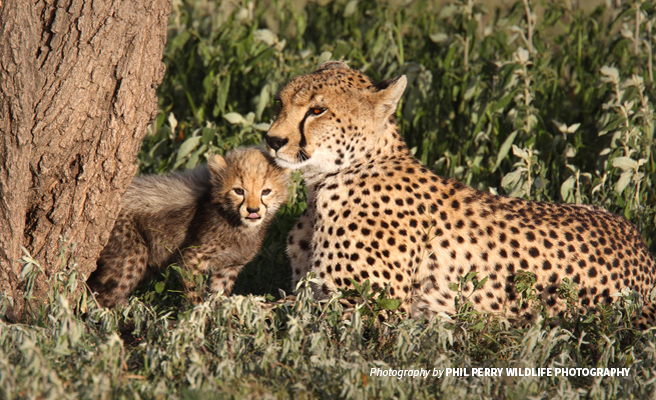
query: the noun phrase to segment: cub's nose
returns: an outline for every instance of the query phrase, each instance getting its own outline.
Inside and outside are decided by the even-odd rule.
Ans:
[[[281,148],[286,144],[288,143],[288,139],[284,139],[277,137],[270,136],[267,134],[265,134],[264,138],[268,146],[269,147],[275,151],[279,150]]]

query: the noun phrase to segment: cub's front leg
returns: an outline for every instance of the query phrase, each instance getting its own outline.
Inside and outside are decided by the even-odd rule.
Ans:
[[[195,289],[195,281],[198,274],[204,274],[209,275],[209,291],[216,293],[222,290],[224,295],[230,295],[233,287],[238,275],[244,266],[244,263],[235,263],[229,255],[222,251],[216,254],[216,249],[211,249],[211,252],[206,249],[194,247],[185,250],[182,254],[186,275],[183,279],[183,283],[187,297],[193,304],[199,304],[202,300]]]
[[[183,250],[182,255],[182,267],[184,271],[182,278],[183,286],[188,300],[195,304],[199,304],[202,300],[196,290],[196,277],[200,274],[209,275],[213,269],[213,265],[210,263],[211,258],[207,253],[206,249],[200,246],[196,247],[190,247]]]
[[[238,275],[244,266],[245,264],[240,265],[220,266],[215,266],[209,280],[209,288],[212,293],[216,293],[222,290],[224,295],[226,296],[230,295]]]

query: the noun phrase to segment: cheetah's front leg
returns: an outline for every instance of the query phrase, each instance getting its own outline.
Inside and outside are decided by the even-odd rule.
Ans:
[[[288,239],[287,253],[290,259],[292,268],[292,289],[295,289],[299,281],[311,271],[310,259],[311,253],[311,243],[313,228],[314,213],[312,208],[309,204],[308,207],[301,215],[298,222],[289,232]]]

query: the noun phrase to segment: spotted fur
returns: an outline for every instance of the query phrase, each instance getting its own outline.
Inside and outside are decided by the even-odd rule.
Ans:
[[[287,172],[275,164],[260,148],[246,148],[231,151],[224,158],[219,155],[210,156],[208,165],[185,172],[162,176],[136,177],[122,199],[120,212],[108,243],[101,253],[96,270],[90,277],[88,283],[91,290],[98,293],[96,297],[101,305],[111,307],[121,303],[151,272],[159,270],[173,263],[177,263],[188,270],[192,276],[199,273],[210,274],[210,291],[229,294],[241,268],[258,253],[267,228],[276,212],[287,199]],[[199,299],[190,282],[185,281],[189,298],[194,302]]]
[[[478,278],[489,277],[482,290],[472,293],[473,284],[465,285],[463,295],[470,295],[475,308],[483,311],[503,313],[509,317],[531,320],[534,315],[525,302],[520,306],[514,279],[519,271],[534,272],[540,300],[553,315],[562,315],[566,309],[565,301],[558,297],[557,290],[565,277],[579,286],[578,303],[580,308],[611,304],[613,294],[628,286],[646,301],[654,285],[656,262],[636,228],[623,218],[594,206],[535,202],[481,192],[452,179],[437,176],[413,157],[400,136],[393,114],[406,85],[404,76],[376,84],[363,74],[339,62],[330,62],[308,75],[294,78],[279,93],[281,109],[265,138],[271,154],[281,166],[301,169],[309,194],[308,207],[288,237],[288,251],[292,265],[294,283],[311,271],[323,282],[315,290],[315,296],[324,297],[337,290],[352,288],[351,279],[360,282],[369,279],[374,289],[389,286],[389,295],[404,301],[400,309],[414,316],[454,311],[454,291],[449,287],[469,272],[478,272]],[[653,320],[653,307],[646,307],[649,319]]]

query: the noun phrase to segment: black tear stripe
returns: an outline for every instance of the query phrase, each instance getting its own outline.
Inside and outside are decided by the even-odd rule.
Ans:
[[[301,138],[300,137],[299,146],[300,147],[302,151],[307,144],[306,138],[304,132],[304,125],[306,120],[310,114],[306,113],[299,125],[299,130]]]
[[[299,125],[300,138],[299,145],[299,151],[297,155],[298,162],[302,162],[310,158],[305,150],[307,143],[306,137],[304,131],[304,125],[307,118],[311,115],[308,111],[305,115]]]

